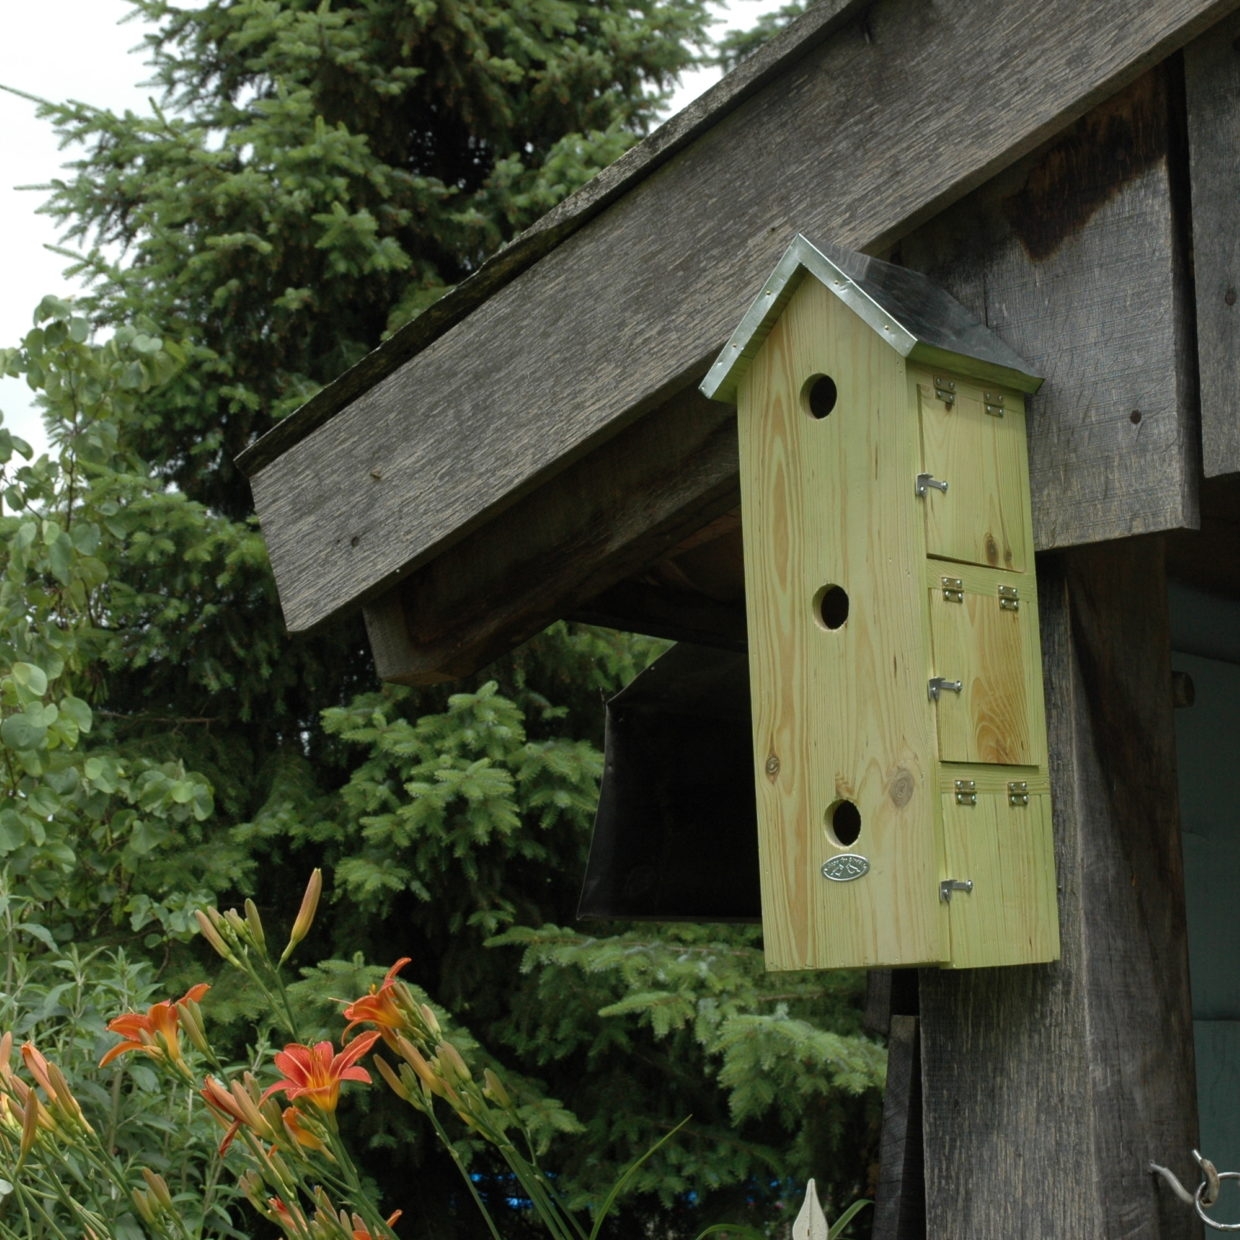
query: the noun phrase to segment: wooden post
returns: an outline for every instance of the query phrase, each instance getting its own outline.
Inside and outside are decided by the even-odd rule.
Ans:
[[[928,969],[922,976],[921,1003],[928,1236],[992,1237],[1187,1237],[1200,1234],[1194,1213],[1147,1173],[1149,1160],[1165,1163],[1194,1185],[1191,1151],[1196,1139],[1195,1082],[1173,732],[1169,637],[1161,540],[1142,539],[1060,553],[1040,566],[1044,665],[1062,933],[1062,959],[1055,964],[953,973]]]

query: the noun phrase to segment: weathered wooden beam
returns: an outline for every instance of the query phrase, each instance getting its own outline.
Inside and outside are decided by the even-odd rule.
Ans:
[[[1240,420],[1236,415],[1236,397],[1240,379],[1240,194],[1240,17],[1234,16],[1188,45],[1184,54],[1187,118],[1190,155],[1202,446],[1205,476],[1212,477],[1240,471]]]
[[[884,1097],[879,1175],[876,1193],[871,1240],[926,1240],[925,1216],[924,1156],[922,1134],[921,1062],[919,1018],[912,1015],[892,1015],[890,1024],[887,1076]]]
[[[953,292],[1024,354],[1048,380],[1034,400],[1029,424],[1033,521],[1038,549],[1198,524],[1196,432],[1190,299],[1176,190],[1173,91],[1162,66],[1094,110],[1047,145],[903,240],[899,257]],[[421,633],[426,650],[415,654],[411,635],[403,661],[421,677],[463,674],[499,650],[500,618],[512,632],[523,607],[527,631],[580,603],[593,590],[641,566],[641,554],[661,551],[664,527],[689,528],[720,494],[733,461],[725,448],[704,467],[691,440],[679,451],[634,429],[613,440],[409,580],[394,598],[369,610],[372,622],[380,607],[398,609],[400,632]],[[607,546],[597,527],[611,510],[598,507],[618,484],[635,524]],[[663,498],[653,538],[640,537],[643,472],[649,469]],[[480,641],[459,620],[480,597],[486,616]],[[436,624],[451,633],[452,657],[443,664]],[[656,427],[675,415],[658,411],[636,425]],[[676,487],[662,485],[670,467]]]
[[[1196,1128],[1193,1046],[1170,682],[1170,644],[1161,540],[1145,539],[1065,552],[1040,562],[1040,589],[1063,955],[1057,964],[953,973],[926,970],[920,980],[928,1235],[986,1240],[999,1235],[1161,1239],[1199,1235],[1194,1214],[1146,1170],[1150,1159],[1171,1167],[1189,1182]]]
[[[798,230],[860,249],[889,243],[979,185],[1234,8],[1237,0],[1100,0],[1085,7],[1076,0],[993,0],[982,10],[974,0],[878,0],[858,19],[816,46],[498,291],[464,319],[254,475],[253,487],[290,629],[303,629],[389,587],[683,387],[715,353],[791,235]]]
[[[709,401],[691,388],[650,416],[629,427],[601,450],[560,474],[553,485],[528,494],[497,523],[461,541],[365,609],[366,623],[380,678],[419,685],[466,675],[661,555],[702,524],[738,503],[735,411]]]
[[[1044,147],[903,241],[898,256],[949,290],[1019,352],[1046,381],[1033,402],[1029,430],[1034,539],[1040,550],[1198,525],[1198,456],[1190,288],[1181,230],[1172,70],[1162,65],[1084,117]]]

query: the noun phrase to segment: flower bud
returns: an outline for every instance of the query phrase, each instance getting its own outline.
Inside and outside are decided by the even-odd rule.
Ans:
[[[490,1068],[484,1068],[484,1095],[498,1106],[505,1110],[511,1110],[513,1105],[512,1100],[501,1080]]]
[[[163,1209],[171,1209],[173,1203],[167,1183],[163,1177],[147,1168],[143,1167],[141,1172],[153,1198]]]
[[[473,1078],[471,1072],[457,1048],[450,1042],[445,1040],[439,1044],[437,1059],[444,1068],[445,1074],[455,1084],[460,1084]]]
[[[235,966],[239,966],[239,961],[231,949],[225,942],[214,922],[207,913],[202,910],[196,910],[195,915],[201,934],[218,954],[226,961]]]
[[[244,904],[246,922],[251,936],[256,945],[261,948],[265,948],[265,936],[257,907],[252,898],[247,897]]]
[[[30,1090],[27,1094],[24,1107],[22,1129],[19,1151],[19,1159],[23,1159],[27,1156],[34,1145],[40,1120],[39,1112],[41,1105],[34,1090]]]
[[[156,1213],[149,1194],[145,1191],[135,1187],[131,1191],[131,1199],[137,1212],[144,1222],[150,1226],[154,1227],[158,1226]]]
[[[321,868],[316,867],[312,872],[303,896],[301,904],[290,933],[289,941],[280,958],[281,965],[286,960],[298,944],[305,938],[313,922],[322,890],[323,881]]]
[[[398,1075],[395,1069],[381,1057],[376,1055],[372,1061],[375,1067],[393,1092],[403,1101],[411,1104],[414,1100],[409,1091]]]

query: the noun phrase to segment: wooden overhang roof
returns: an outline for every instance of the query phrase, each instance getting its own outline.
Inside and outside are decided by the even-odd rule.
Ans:
[[[859,251],[886,252],[924,226],[1120,97],[1119,111],[1104,116],[1131,165],[1108,174],[1146,187],[1152,169],[1169,182],[1166,83],[1149,72],[1237,6],[1237,0],[936,0],[823,0],[764,49],[490,260],[478,272],[243,453],[290,630],[305,630],[363,604],[380,673],[413,682],[463,674],[559,615],[581,611],[704,529],[735,529],[736,467],[733,413],[695,389],[788,241],[799,232]],[[1191,416],[1178,369],[1148,401],[1167,410],[1142,440],[1154,462],[1181,446],[1140,483],[1118,497],[1112,477],[1091,483],[1091,465],[1121,452],[1118,408],[1138,398],[1118,388],[1095,424],[1056,412],[1082,365],[1070,358],[1059,380],[1009,309],[978,294],[986,318],[1049,380],[1043,450],[1033,444],[1034,485],[1056,496],[1035,533],[1040,549],[1197,524],[1196,463],[1183,447]],[[1160,281],[1181,263],[1169,213],[1142,242]],[[1074,159],[1070,145],[1032,174],[1053,216],[1054,176]],[[1040,256],[1031,224],[1012,224],[1026,255]],[[1127,294],[1119,313],[1135,314],[1140,292]],[[1160,353],[1145,340],[1140,357],[1158,366]],[[932,277],[962,292],[922,254]],[[1183,332],[1158,343],[1181,350]],[[1088,213],[1106,212],[1105,192]]]

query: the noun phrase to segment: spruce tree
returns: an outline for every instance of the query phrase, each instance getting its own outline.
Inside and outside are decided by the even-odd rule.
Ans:
[[[325,864],[336,902],[314,941],[321,961],[296,989],[305,1008],[360,991],[400,954],[415,957],[405,976],[454,1010],[471,1035],[519,1073],[532,1118],[569,1195],[592,1200],[633,1156],[690,1113],[696,1124],[644,1173],[615,1234],[693,1235],[725,1211],[763,1222],[791,1176],[816,1175],[840,1203],[863,1189],[882,1054],[859,1030],[857,977],[765,978],[753,930],[613,928],[587,937],[561,928],[571,921],[600,771],[601,693],[619,688],[655,651],[649,642],[561,625],[467,683],[425,694],[377,687],[357,621],[294,642],[284,632],[245,484],[231,461],[249,443],[644,133],[656,119],[662,92],[703,42],[703,0],[514,0],[214,0],[191,7],[160,0],[130,0],[158,31],[148,39],[157,106],[148,117],[49,103],[44,112],[79,153],[48,202],[95,281],[79,307],[99,328],[158,336],[180,363],[119,406],[94,409],[127,461],[144,460],[157,481],[116,541],[91,602],[99,633],[79,679],[95,725],[82,747],[204,776],[214,788],[214,815],[193,827],[195,843],[228,860],[202,876],[172,835],[151,846],[162,867],[134,865],[120,894],[101,880],[69,919],[120,942],[158,926],[179,932],[186,893],[234,900],[251,893],[271,917],[294,903],[311,865]],[[429,1145],[395,1146],[384,1111],[362,1121],[375,1171],[437,1240],[476,1234],[440,1156]],[[217,1015],[258,1017],[244,993],[220,990]],[[510,1240],[524,1227],[520,1203],[510,1203]],[[169,957],[170,970],[190,968],[185,947]],[[77,417],[62,399],[52,418]]]

